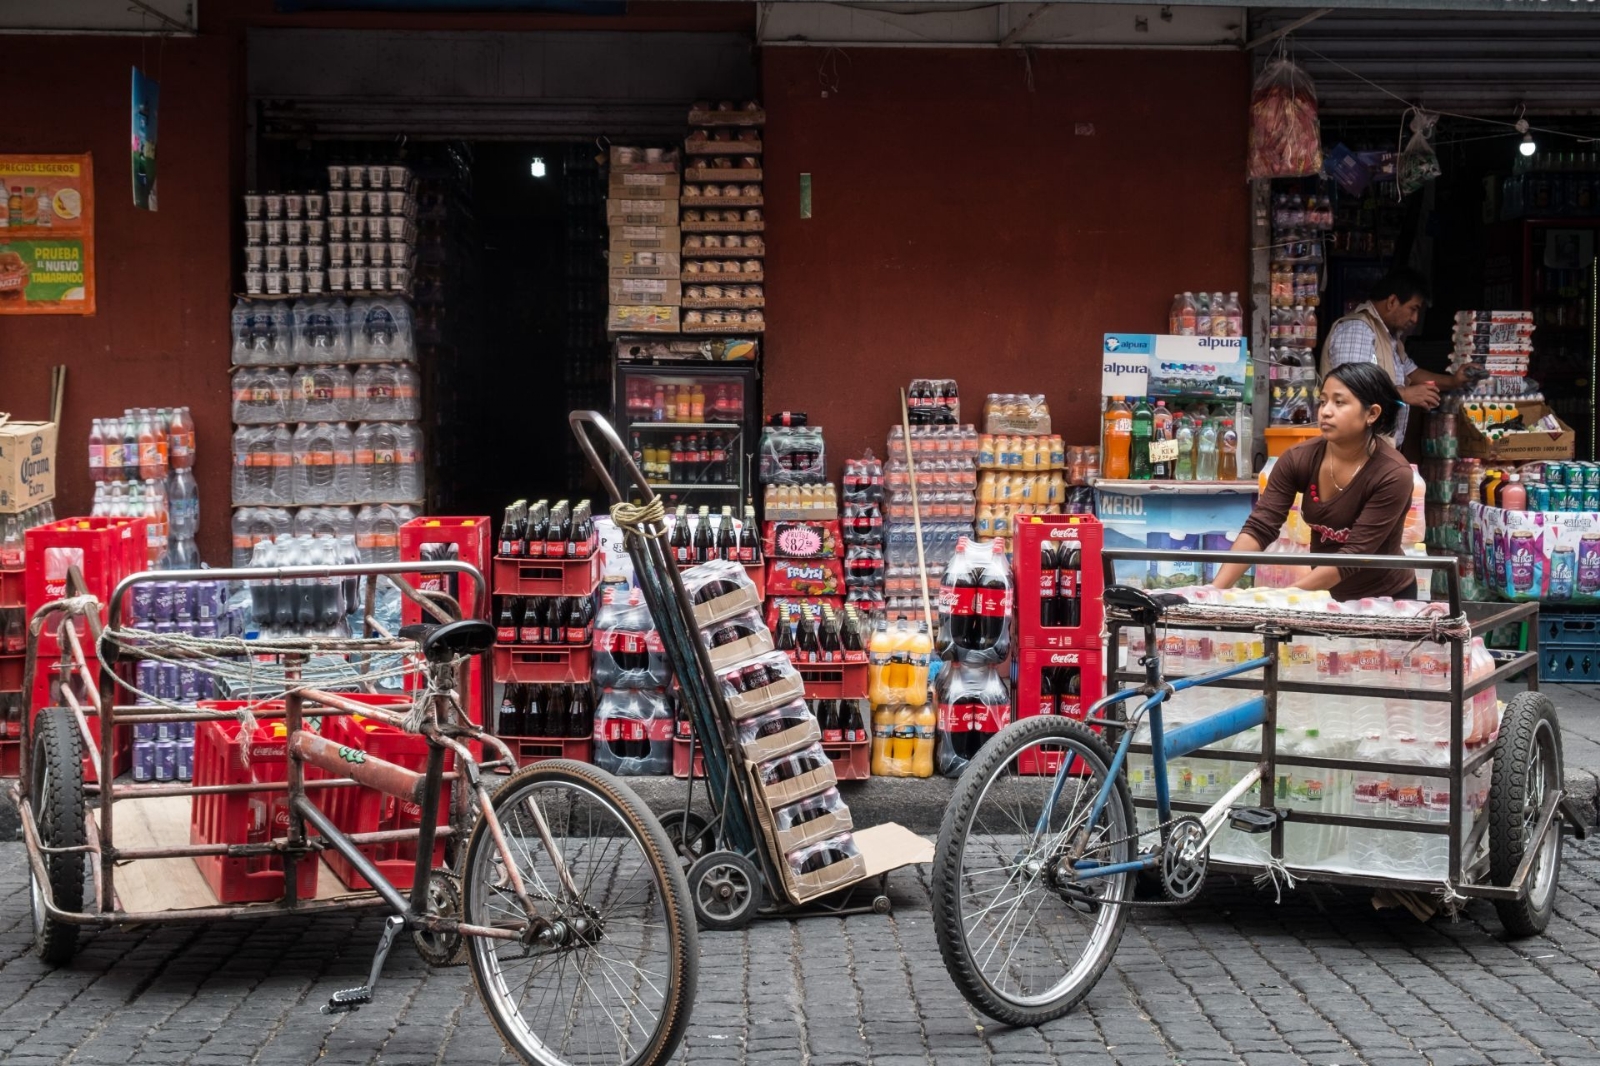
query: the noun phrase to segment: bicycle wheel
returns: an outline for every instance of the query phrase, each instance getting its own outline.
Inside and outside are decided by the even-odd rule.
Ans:
[[[31,771],[32,793],[30,801],[41,845],[47,848],[81,848],[86,842],[82,744],[72,712],[64,708],[45,708],[35,718]],[[77,951],[80,927],[47,916],[44,909],[44,892],[30,869],[29,877],[36,950],[44,962],[52,966],[66,965]],[[87,855],[71,851],[44,855],[43,862],[49,876],[49,891],[56,907],[67,911],[84,910],[87,876]]]
[[[1526,692],[1515,695],[1503,715],[1491,775],[1491,785],[1488,798],[1490,872],[1492,884],[1509,887],[1529,848],[1539,847],[1529,873],[1523,897],[1494,901],[1498,916],[1509,935],[1523,938],[1543,933],[1553,913],[1562,851],[1562,827],[1559,820],[1542,840],[1534,840],[1547,790],[1562,785],[1562,745],[1558,718],[1550,698],[1541,692]]]
[[[695,993],[698,961],[697,935],[684,873],[659,822],[631,789],[606,772],[585,764],[559,760],[527,766],[506,780],[495,796],[494,809],[514,865],[539,916],[530,924],[485,818],[479,820],[468,843],[462,892],[465,923],[520,932],[516,941],[469,935],[468,959],[479,996],[506,1045],[536,1066],[649,1066],[669,1059],[684,1033]],[[546,822],[555,851],[568,870],[580,897],[566,891],[530,811],[535,803]]]
[[[1082,725],[1062,717],[1040,716],[1013,723],[987,744],[964,772],[942,824],[935,859],[932,894],[935,933],[948,971],[967,1000],[990,1017],[1014,1025],[1038,1025],[1067,1013],[1092,989],[1114,954],[1126,921],[1134,880],[1129,872],[1088,879],[1072,878],[1073,862],[1121,863],[1133,860],[1134,811],[1124,778],[1116,778],[1100,815],[1090,824],[1095,797],[1106,780],[1111,755],[1101,740]],[[1041,765],[1051,768],[1071,760],[1053,803],[1056,776],[1036,774]]]

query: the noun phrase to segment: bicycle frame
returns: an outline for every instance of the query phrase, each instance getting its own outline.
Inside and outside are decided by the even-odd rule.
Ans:
[[[1145,626],[1146,654],[1142,662],[1147,673],[1144,686],[1115,693],[1096,702],[1086,714],[1086,720],[1122,726],[1122,735],[1090,812],[1087,825],[1097,824],[1128,756],[1137,724],[1148,714],[1159,823],[1165,824],[1172,816],[1167,777],[1167,763],[1265,723],[1273,712],[1268,702],[1276,700],[1277,634],[1264,635],[1264,655],[1229,667],[1167,682],[1162,677],[1154,624]],[[1167,733],[1163,725],[1162,704],[1177,692],[1231,678],[1260,669],[1268,671],[1267,691]],[[1263,774],[1264,761],[1248,773],[1200,817],[1207,830],[1202,847],[1221,825],[1222,816],[1246,791],[1260,783],[1264,789],[1263,806],[1273,805],[1273,782]],[[1152,869],[1160,859],[1154,847],[1127,863],[1103,864],[1087,858],[1073,862],[1079,879],[1108,876],[1124,872]],[[1050,794],[1036,826],[1036,833],[1045,833],[1049,816],[1073,767],[1074,757],[1069,755],[1058,769]],[[1112,722],[1105,718],[1104,711],[1141,695],[1146,697],[1127,722]]]

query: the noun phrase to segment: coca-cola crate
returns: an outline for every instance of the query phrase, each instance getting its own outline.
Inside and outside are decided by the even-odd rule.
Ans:
[[[6,609],[23,607],[26,601],[25,592],[25,578],[26,568],[16,568],[14,569],[0,569],[0,609]]]
[[[1082,721],[1088,708],[1104,694],[1105,682],[1101,656],[1098,651],[1075,649],[1046,650],[1033,649],[1020,652],[1015,693],[1016,715],[1018,719],[1054,713],[1055,700],[1043,685],[1046,670],[1078,670],[1078,691],[1074,701],[1069,703],[1063,696],[1061,714]],[[1059,756],[1030,749],[1019,758],[1019,772],[1025,774],[1054,774],[1059,767]],[[1094,726],[1095,732],[1103,732],[1103,727]],[[1107,738],[1114,742],[1121,738]]]
[[[400,557],[402,561],[423,561],[424,554],[431,552],[430,545],[454,545],[457,560],[472,565],[487,576],[493,560],[490,519],[486,516],[416,518],[400,527]],[[449,592],[460,604],[464,617],[471,616],[473,600],[477,592],[471,579],[447,574],[418,574],[404,575],[418,590]],[[471,721],[481,724],[484,705],[484,669],[475,657],[468,662],[465,708]],[[422,608],[408,598],[402,600],[402,623],[413,624],[424,621]],[[419,673],[407,676],[408,689],[421,684],[423,680]],[[485,589],[484,610],[490,610],[490,599]]]
[[[0,655],[0,691],[7,692],[16,692],[22,690],[26,663],[26,652]]]
[[[809,699],[863,699],[868,696],[870,664],[865,661],[834,663],[795,663],[805,686],[805,697]]]
[[[602,561],[598,552],[586,559],[564,560],[496,556],[493,561],[493,592],[499,596],[544,596],[575,597],[591,595],[600,582]]]
[[[673,748],[673,775],[680,779],[687,779],[690,774],[689,760],[690,742],[686,737],[674,737]],[[693,775],[695,779],[705,779],[705,771],[703,747],[697,744],[694,750]]]
[[[1101,554],[1104,544],[1104,527],[1091,515],[1019,515],[1015,520],[1015,547],[1013,559],[1017,591],[1019,649],[1099,649],[1101,640],[1104,582]],[[1042,604],[1047,591],[1056,587],[1058,572],[1062,579],[1074,583],[1080,623],[1074,626],[1043,625]],[[1080,567],[1077,571],[1058,571],[1045,574],[1041,565],[1041,545],[1047,541],[1079,549]]]
[[[423,815],[419,806],[366,787],[328,789],[315,799],[336,827],[350,834],[419,827]],[[323,735],[337,743],[417,772],[426,771],[429,747],[426,739],[379,721],[345,716],[324,719]],[[415,840],[361,846],[361,850],[394,886],[409,889],[414,880],[416,845]],[[352,890],[361,890],[373,887],[342,854],[331,849],[324,855],[330,869]],[[450,790],[447,785],[442,791],[436,817],[438,826],[449,824]],[[435,842],[432,866],[444,864],[444,840]],[[397,706],[410,706],[407,699],[376,697]],[[454,768],[453,753],[445,753],[445,771]]]
[[[587,682],[592,678],[593,646],[510,645],[493,648],[494,678],[495,682],[556,683],[576,683]]]
[[[864,741],[852,742],[823,742],[821,746],[832,762],[836,778],[841,781],[864,780],[870,778],[870,768],[871,742],[870,738]]]
[[[0,778],[17,778],[20,773],[20,757],[21,745],[19,740],[5,740],[0,742]]]
[[[42,605],[66,594],[66,577],[69,566],[77,565],[82,573],[86,591],[101,600],[101,622],[107,622],[107,603],[117,584],[127,576],[147,569],[147,519],[72,518],[31,528],[25,532],[25,549],[29,564],[25,570],[24,589],[25,605],[30,617]],[[59,650],[53,630],[41,642],[41,652],[49,654]]]
[[[248,737],[241,737],[241,723],[231,720],[197,722],[194,761],[195,785],[243,784],[253,781],[285,781],[287,773],[287,736],[282,722],[261,723]],[[192,802],[190,841],[196,844],[241,844],[267,841],[286,834],[289,821],[287,791],[195,795]],[[193,860],[221,903],[268,901],[282,897],[284,886],[282,858],[272,855],[235,858],[206,854]],[[297,895],[301,900],[315,897],[319,862],[314,854],[299,860],[296,876]],[[239,701],[203,701],[201,707],[233,711],[244,705]],[[305,777],[310,780],[326,777],[317,767],[305,765]]]
[[[593,763],[593,742],[591,737],[572,738],[568,737],[502,737],[517,759],[519,766],[555,759],[563,759],[587,763]]]

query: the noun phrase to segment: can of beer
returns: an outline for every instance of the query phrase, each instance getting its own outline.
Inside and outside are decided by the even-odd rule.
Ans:
[[[135,782],[148,782],[154,779],[156,767],[155,741],[136,741],[132,746],[132,775]]]
[[[193,777],[194,751],[194,740],[179,740],[176,745],[176,778],[181,781],[191,781]]]
[[[154,752],[154,778],[158,781],[171,781],[175,779],[177,763],[177,742],[173,740],[157,740],[153,746]]]

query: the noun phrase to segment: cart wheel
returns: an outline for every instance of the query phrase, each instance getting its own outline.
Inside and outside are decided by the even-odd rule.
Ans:
[[[64,708],[42,708],[35,721],[31,769],[32,792],[30,800],[40,842],[46,848],[72,848],[86,845],[84,796],[81,742],[70,711]],[[36,950],[47,965],[64,965],[77,950],[79,927],[46,917],[42,888],[30,871],[30,887]],[[49,875],[49,893],[56,907],[65,910],[82,910],[84,903],[86,854],[76,852],[44,854],[43,863]]]
[[[1538,847],[1520,899],[1494,901],[1497,913],[1506,931],[1514,937],[1542,934],[1552,915],[1561,856],[1562,834],[1559,819],[1541,842],[1534,839],[1547,790],[1562,786],[1562,759],[1560,726],[1551,700],[1542,693],[1529,691],[1513,697],[1502,719],[1494,759],[1488,800],[1489,818],[1490,877],[1495,886],[1509,887],[1529,847]]]
[[[662,817],[662,824],[667,836],[686,871],[701,857],[714,849],[714,836],[709,830],[705,819],[693,811],[674,811]]]
[[[702,856],[689,868],[688,879],[694,910],[701,928],[715,930],[736,930],[745,927],[754,918],[761,904],[762,889],[760,873],[752,862],[739,853],[718,849]]]
[[[891,913],[892,909],[892,904],[888,896],[882,895],[877,895],[872,902],[872,909],[873,913],[881,915],[887,915]]]
[[[418,928],[412,930],[413,943],[419,955],[431,966],[453,966],[463,964],[466,960],[464,937],[458,932],[441,932]],[[427,893],[427,914],[462,920],[462,899],[458,879],[452,874],[443,870],[430,871]]]

